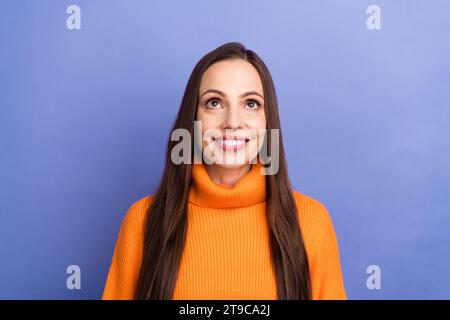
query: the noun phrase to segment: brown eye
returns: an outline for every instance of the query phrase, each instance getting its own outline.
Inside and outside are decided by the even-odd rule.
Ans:
[[[215,98],[208,100],[207,103],[207,107],[214,109],[220,107],[220,103],[218,99],[213,99]]]
[[[249,100],[247,104],[247,107],[248,105],[250,109],[256,109],[261,105],[255,100]]]

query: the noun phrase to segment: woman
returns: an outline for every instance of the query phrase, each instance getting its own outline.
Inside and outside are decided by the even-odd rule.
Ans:
[[[276,93],[270,73],[259,56],[239,43],[234,42],[222,45],[204,56],[196,65],[189,79],[168,145],[164,172],[156,192],[137,201],[130,207],[122,223],[103,294],[103,299],[346,299],[340,265],[338,245],[331,219],[325,206],[318,201],[292,189],[289,180],[281,136]],[[188,147],[179,152],[177,139],[173,139],[176,130],[189,134]],[[200,150],[200,162],[197,153],[192,154],[191,149]],[[270,158],[264,149],[265,145],[270,152]]]

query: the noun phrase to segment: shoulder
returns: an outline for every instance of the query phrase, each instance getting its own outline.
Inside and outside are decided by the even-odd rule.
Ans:
[[[148,194],[150,195],[147,195],[138,199],[131,204],[128,210],[128,213],[132,214],[133,213],[135,214],[142,213],[142,211],[146,211],[152,203],[154,196],[153,194]]]
[[[293,191],[293,194],[296,204],[299,215],[299,218],[310,224],[313,223],[317,224],[318,223],[325,222],[324,220],[331,219],[327,208],[322,202],[312,197],[298,191]]]
[[[153,200],[154,195],[150,194],[140,198],[132,203],[129,207],[122,221],[122,228],[134,228],[143,225],[149,208]]]
[[[298,217],[305,245],[311,253],[315,252],[328,241],[335,239],[335,233],[331,216],[326,206],[320,201],[303,193],[297,191],[293,191],[293,195],[296,203],[298,213]]]

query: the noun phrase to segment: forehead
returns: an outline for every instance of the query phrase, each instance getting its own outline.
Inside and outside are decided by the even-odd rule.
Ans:
[[[231,60],[224,60],[213,64],[207,69],[203,75],[200,86],[200,93],[209,89],[212,88],[239,94],[242,92],[255,90],[263,94],[263,87],[261,79],[257,70],[251,63],[242,59],[235,59]]]

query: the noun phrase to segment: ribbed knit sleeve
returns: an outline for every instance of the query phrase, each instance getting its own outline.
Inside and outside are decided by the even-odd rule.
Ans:
[[[347,299],[341,269],[338,242],[330,215],[326,207],[320,202],[304,194],[294,192],[298,207],[299,213],[300,223],[305,244],[307,250],[312,288],[312,298],[315,300],[343,300]]]
[[[142,259],[144,227],[146,212],[150,203],[150,196],[146,196],[131,205],[122,221],[106,281],[103,294],[101,299],[108,300],[114,299],[125,300],[133,299]]]

